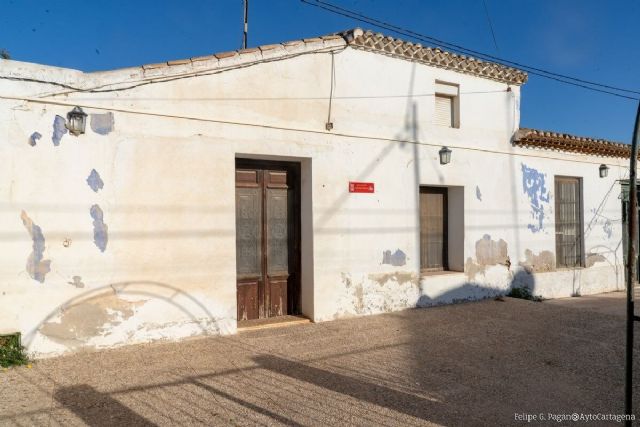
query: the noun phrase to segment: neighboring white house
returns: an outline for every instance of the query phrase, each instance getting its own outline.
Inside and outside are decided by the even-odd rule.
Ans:
[[[521,71],[356,29],[340,34],[115,71],[93,73],[0,59],[0,328],[7,332],[20,331],[29,350],[38,356],[194,335],[235,333],[239,320],[295,313],[319,321],[491,297],[525,285],[535,294],[551,298],[617,290],[624,288],[620,183],[626,177],[629,152],[627,145],[519,128],[520,87],[528,77]],[[68,131],[68,113],[77,106],[87,113],[85,133],[75,136]],[[448,165],[440,162],[444,146],[451,150]],[[602,163],[609,168],[605,179],[598,173]]]

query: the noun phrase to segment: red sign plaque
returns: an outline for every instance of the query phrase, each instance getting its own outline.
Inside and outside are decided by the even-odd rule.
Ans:
[[[349,192],[352,193],[374,193],[375,188],[374,183],[368,182],[349,182]]]

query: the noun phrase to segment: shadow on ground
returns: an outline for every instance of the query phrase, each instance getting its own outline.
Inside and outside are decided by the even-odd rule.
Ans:
[[[506,299],[414,310],[362,318],[243,333],[238,336],[200,339],[178,343],[142,345],[39,361],[32,369],[20,368],[0,374],[0,425],[208,425],[463,425],[514,425],[514,413],[622,413],[624,311],[610,308],[625,304],[623,298],[609,296],[600,303],[593,297],[584,309],[570,307],[577,297],[560,304]]]

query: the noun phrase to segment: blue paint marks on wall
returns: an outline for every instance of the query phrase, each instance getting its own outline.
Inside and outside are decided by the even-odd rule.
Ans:
[[[482,201],[482,195],[478,185],[475,189],[476,195],[477,200]]]
[[[108,226],[104,223],[103,216],[103,212],[101,208],[95,203],[90,209],[90,214],[93,219],[94,235],[94,243],[103,253],[106,249],[108,240]]]
[[[404,266],[406,263],[406,254],[398,248],[393,254],[390,250],[383,251],[383,259],[382,264],[389,264],[395,266]]]
[[[66,120],[62,117],[56,114],[53,124],[53,130],[52,141],[55,146],[59,146],[60,142],[62,138],[67,132],[66,124]]]
[[[44,260],[45,238],[40,227],[31,220],[25,211],[21,211],[21,219],[33,242],[32,251],[27,260],[26,269],[32,279],[39,281],[40,283],[44,283],[46,274],[50,271],[51,260]]]
[[[39,132],[33,132],[29,138],[29,145],[34,146],[35,146],[37,142],[42,136]]]
[[[546,186],[546,175],[533,168],[528,167],[524,164],[521,164],[523,189],[529,200],[531,208],[531,215],[535,222],[528,225],[528,229],[535,233],[544,229],[544,225],[545,213],[544,204],[549,202],[550,198],[549,191]]]
[[[112,131],[114,127],[114,117],[112,112],[101,114],[91,114],[90,125],[92,130],[96,133],[102,135],[106,135]]]
[[[605,234],[606,234],[608,239],[611,239],[613,231],[612,226],[612,222],[608,219],[607,218],[603,225],[603,230]]]
[[[104,187],[104,183],[99,174],[95,169],[92,169],[92,170],[86,181],[90,187],[94,192],[97,192]]]

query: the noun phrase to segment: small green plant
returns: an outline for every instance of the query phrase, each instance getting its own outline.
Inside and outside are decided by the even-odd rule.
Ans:
[[[29,360],[26,354],[25,348],[21,344],[20,333],[5,335],[0,335],[0,367],[6,368],[12,366],[25,365],[29,364]]]
[[[509,297],[523,299],[538,302],[542,301],[544,299],[540,296],[533,295],[529,289],[525,287],[513,287],[507,295]]]

